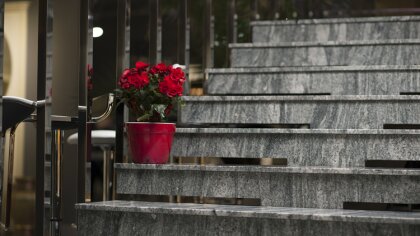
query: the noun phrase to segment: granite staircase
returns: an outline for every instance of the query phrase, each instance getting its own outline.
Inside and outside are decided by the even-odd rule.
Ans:
[[[230,44],[232,68],[207,70],[206,97],[186,97],[179,118],[181,128],[177,129],[172,151],[174,158],[201,158],[202,163],[155,165],[115,164],[117,190],[119,201],[78,204],[78,228],[80,235],[349,235],[420,235],[420,168],[420,117],[420,17],[379,17],[365,18],[262,22],[253,22],[253,44]],[[284,165],[250,165],[247,161],[266,160]],[[149,196],[164,198],[169,195],[171,202],[144,201]],[[202,164],[213,158],[220,158],[222,165]],[[232,161],[245,160],[242,164],[231,165]]]

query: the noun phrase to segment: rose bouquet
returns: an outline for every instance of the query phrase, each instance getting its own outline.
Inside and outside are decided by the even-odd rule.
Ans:
[[[166,65],[161,63],[154,66],[150,66],[143,62],[140,61],[136,63],[135,68],[132,68],[124,70],[118,81],[119,88],[117,90],[117,95],[129,108],[139,122],[160,122],[165,121],[172,111],[175,105],[179,102],[183,92],[183,85],[185,81],[185,75],[181,68],[175,68],[171,65]]]

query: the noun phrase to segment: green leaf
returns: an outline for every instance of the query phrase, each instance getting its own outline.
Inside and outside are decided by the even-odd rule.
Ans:
[[[167,106],[162,104],[152,104],[152,108],[157,112],[158,112],[162,119],[166,118],[165,117],[165,110]]]
[[[148,113],[144,114],[144,115],[137,118],[137,120],[138,122],[147,121],[151,118],[151,114]]]

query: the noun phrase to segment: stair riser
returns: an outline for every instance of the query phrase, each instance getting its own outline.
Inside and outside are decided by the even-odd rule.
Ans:
[[[408,92],[420,92],[420,71],[416,72],[392,71],[336,71],[326,72],[322,71],[312,72],[303,72],[279,73],[209,73],[208,79],[206,83],[206,93],[212,95],[235,94],[318,94],[345,95],[397,95]]]
[[[362,235],[399,235],[404,236],[420,235],[420,226],[401,224],[381,224],[350,222],[337,222],[302,220],[283,220],[259,218],[228,217],[218,216],[183,215],[170,214],[153,214],[130,212],[123,213],[117,212],[111,212],[78,210],[78,235],[84,236],[107,235],[123,236],[130,235],[177,235],[181,236],[188,235],[281,235],[289,236],[305,235],[321,235],[332,236],[341,235],[345,236]]]
[[[420,160],[420,139],[418,135],[360,134],[285,134],[266,134],[260,133],[254,134],[250,133],[236,134],[223,133],[221,134],[200,134],[177,133],[172,147],[172,154],[176,157],[214,157],[237,158],[287,158],[288,166],[319,166],[342,167],[365,167],[365,160]]]
[[[396,101],[377,100],[369,101],[351,101],[321,100],[315,101],[311,100],[301,101],[285,100],[235,101],[222,100],[198,101],[186,101],[185,106],[181,108],[180,117],[180,122],[186,124],[233,124],[237,123],[248,124],[310,124],[310,128],[341,129],[382,129],[384,124],[420,124],[420,103],[417,101],[404,100]]]
[[[253,42],[271,42],[275,43],[282,42],[325,41],[338,41],[361,40],[373,40],[396,39],[416,39],[420,38],[420,20],[409,22],[372,22],[356,23],[352,22],[344,23],[306,24],[295,24],[255,25],[252,27],[253,35]]]
[[[124,194],[165,195],[197,196],[221,198],[245,198],[260,199],[262,206],[337,209],[343,208],[343,202],[390,203],[420,203],[420,176],[399,176],[324,174],[281,173],[241,172],[203,171],[159,170],[137,170],[117,169],[117,193]]]
[[[262,67],[285,66],[314,66],[345,65],[416,65],[420,64],[420,57],[417,56],[420,49],[420,44],[406,44],[400,45],[394,44],[390,45],[380,44],[375,45],[346,45],[324,46],[303,46],[281,47],[233,47],[231,50],[231,59],[232,67]]]

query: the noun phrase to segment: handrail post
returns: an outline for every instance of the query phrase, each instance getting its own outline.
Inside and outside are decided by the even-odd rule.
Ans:
[[[214,32],[214,19],[212,13],[212,0],[205,0],[204,16],[204,20],[203,45],[203,71],[207,68],[212,68],[214,64],[213,48],[214,35],[213,30]]]
[[[270,0],[270,20],[278,20],[280,18],[280,14],[279,10],[280,2],[279,0]]]
[[[116,74],[115,76],[116,80],[115,85],[118,86],[118,79],[124,68],[125,64],[124,62],[126,50],[125,40],[126,30],[127,7],[130,7],[129,0],[118,0],[117,5],[117,43],[116,47],[117,49],[116,56],[117,54],[116,69]],[[124,158],[124,107],[125,106],[121,105],[116,108],[116,130],[115,153],[115,163],[122,163]],[[154,2],[153,0],[150,2]]]
[[[189,5],[189,0],[179,0],[178,3],[178,39],[177,62],[180,64],[185,65],[185,72],[187,73],[186,80],[184,84],[184,95],[188,95],[190,90],[190,83],[188,74],[189,68],[189,17],[188,13]]]
[[[161,62],[162,58],[161,56],[162,44],[162,26],[160,12],[160,0],[149,0],[149,10],[150,14],[149,19],[149,61],[150,64],[155,64]]]
[[[37,109],[36,132],[36,168],[35,174],[36,178],[35,189],[35,235],[44,235],[44,213],[45,211],[44,206],[45,194],[44,190],[45,158],[45,141],[46,135],[45,131],[46,125],[46,110],[45,106],[38,106]],[[49,0],[39,0],[38,5],[38,32],[37,71],[37,100],[44,100],[46,96],[47,60],[47,44],[48,14]]]
[[[252,19],[250,20],[256,21],[260,19],[259,10],[259,4],[258,0],[250,0],[252,1],[251,3]]]
[[[88,102],[88,82],[86,79],[88,75],[87,60],[88,62],[88,44],[89,30],[88,17],[89,1],[80,1],[80,26],[79,30],[80,34],[80,47],[79,70],[80,70],[79,77],[79,107],[86,107]],[[88,116],[86,109],[78,109],[79,124],[78,129],[78,149],[77,172],[77,203],[85,203],[85,193],[87,152],[86,129],[87,116]]]
[[[236,11],[236,0],[229,0],[228,3],[228,23],[227,21],[228,30],[227,34],[228,38],[228,44],[233,43],[237,43],[237,23],[238,17]],[[230,66],[230,52],[229,48],[227,48],[226,53],[226,61],[228,62],[228,66]]]

